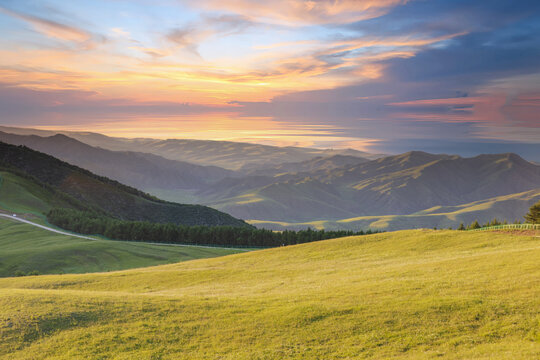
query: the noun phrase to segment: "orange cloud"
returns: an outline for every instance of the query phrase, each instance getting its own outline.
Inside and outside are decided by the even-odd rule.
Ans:
[[[383,77],[385,68],[380,62],[387,59],[413,57],[420,47],[449,39],[462,33],[438,37],[422,38],[407,36],[329,41],[301,40],[253,47],[254,51],[239,58],[216,55],[211,59],[189,56],[189,52],[198,53],[198,44],[210,38],[238,33],[253,25],[251,18],[245,14],[235,15],[207,16],[191,24],[171,30],[149,46],[131,38],[131,34],[123,28],[111,28],[112,40],[102,46],[83,52],[70,49],[0,49],[0,81],[14,83],[21,87],[45,89],[76,89],[97,92],[100,96],[112,98],[128,98],[141,101],[176,101],[209,104],[225,104],[231,101],[268,101],[276,96],[293,91],[328,89]],[[303,1],[278,1],[274,3],[249,2],[254,7],[277,7],[299,9],[308,6],[308,14],[327,19],[338,19],[371,9],[385,9],[403,1],[320,1],[309,4]],[[78,29],[46,20],[11,12],[11,15],[19,17],[41,28],[53,37],[73,41],[91,41],[91,34]],[[211,1],[202,1],[208,6],[218,4]],[[234,2],[218,2],[226,7]],[[248,2],[240,0],[236,5]]]

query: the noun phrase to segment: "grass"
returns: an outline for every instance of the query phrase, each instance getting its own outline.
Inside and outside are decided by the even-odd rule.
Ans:
[[[412,230],[339,239],[147,268],[100,274],[36,276],[0,279],[0,357],[11,359],[355,359],[532,359],[540,357],[540,238],[506,232],[471,232]]]
[[[0,171],[0,208],[13,212],[20,213],[25,213],[38,214],[41,216],[49,211],[54,198],[54,195],[47,190],[38,186],[32,181],[5,171]]]
[[[178,262],[188,260],[226,255],[238,252],[230,249],[169,246],[130,242],[99,240],[93,241],[54,233],[26,224],[0,218],[0,277],[12,276],[22,273],[26,274],[36,271],[42,274],[79,273],[119,270],[140,267]]]

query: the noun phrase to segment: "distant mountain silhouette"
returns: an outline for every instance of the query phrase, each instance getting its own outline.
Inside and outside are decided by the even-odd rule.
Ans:
[[[156,155],[138,152],[112,151],[88,145],[67,136],[59,134],[48,137],[42,137],[34,135],[18,135],[0,132],[0,141],[16,145],[24,145],[35,150],[45,153],[98,174],[118,181],[125,184],[147,191],[151,189],[162,189],[171,190],[200,188],[204,184],[212,182],[234,174],[232,171],[213,166],[201,166],[179,161],[169,160]]]
[[[183,161],[206,166],[212,165],[232,170],[238,170],[244,166],[251,165],[275,165],[287,162],[299,162],[309,160],[318,157],[326,157],[336,155],[341,155],[361,157],[373,159],[383,156],[350,149],[318,149],[298,147],[281,147],[238,142],[182,139],[169,139],[165,140],[146,138],[135,138],[135,139],[111,137],[96,133],[86,132],[52,131],[10,127],[0,126],[0,131],[12,134],[50,136],[61,133],[89,145],[116,151],[131,151],[148,153],[161,156],[170,160]]]

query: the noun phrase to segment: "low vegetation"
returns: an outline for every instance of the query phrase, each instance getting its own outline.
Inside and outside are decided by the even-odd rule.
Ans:
[[[109,271],[164,264],[188,260],[226,255],[240,252],[233,249],[192,247],[188,246],[171,246],[101,240],[88,240],[54,233],[26,224],[7,219],[0,218],[0,277],[69,273],[77,273]]]
[[[247,247],[272,247],[297,244],[355,235],[372,234],[371,230],[358,232],[346,231],[319,231],[309,230],[275,232],[270,230],[227,226],[183,226],[172,224],[160,224],[145,222],[124,221],[104,216],[98,213],[78,211],[70,209],[52,209],[47,216],[47,221],[61,228],[83,234],[100,235],[113,239],[131,241],[142,241],[162,243],[212,245],[216,246]]]
[[[536,359],[540,357],[540,244],[538,238],[514,233],[416,230],[344,238],[148,268],[97,274],[38,276],[0,279],[0,356],[4,359],[235,359]]]

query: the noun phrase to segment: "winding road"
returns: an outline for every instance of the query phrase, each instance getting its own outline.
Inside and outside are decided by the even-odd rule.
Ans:
[[[0,217],[9,218],[9,219],[29,224],[30,225],[44,229],[49,231],[52,232],[60,234],[79,238],[91,240],[98,240],[96,239],[91,237],[80,235],[78,235],[62,231],[49,227],[43,225],[37,224],[28,220],[16,216],[4,214],[0,214]]]

